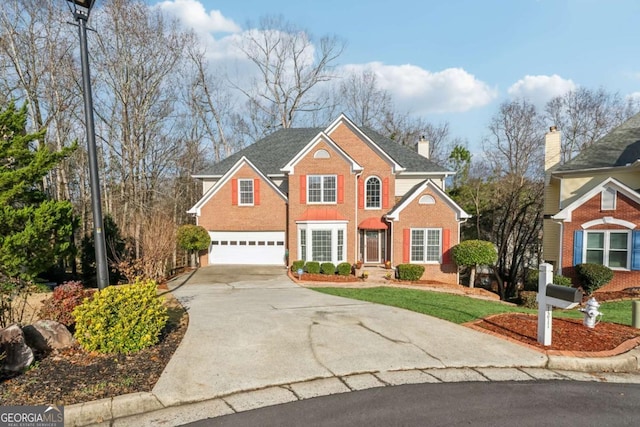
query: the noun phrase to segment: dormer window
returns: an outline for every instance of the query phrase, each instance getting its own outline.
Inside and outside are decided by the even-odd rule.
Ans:
[[[616,208],[617,190],[610,188],[604,188],[601,194],[601,210],[615,210]]]

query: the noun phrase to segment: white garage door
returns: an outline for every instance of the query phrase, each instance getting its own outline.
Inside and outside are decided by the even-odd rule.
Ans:
[[[285,261],[285,232],[209,232],[211,239],[209,258],[209,264],[245,264],[268,265],[284,265]]]

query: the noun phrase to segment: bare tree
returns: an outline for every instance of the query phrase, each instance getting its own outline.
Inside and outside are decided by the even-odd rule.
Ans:
[[[238,87],[248,98],[253,115],[252,120],[258,124],[258,129],[274,129],[278,127],[287,128],[292,127],[299,112],[314,112],[323,107],[309,94],[319,83],[328,81],[335,77],[331,72],[335,62],[344,49],[344,43],[336,37],[324,36],[315,43],[312,35],[284,21],[282,17],[265,17],[260,20],[258,28],[247,32],[240,42],[238,46],[258,71],[258,76],[249,89]]]
[[[438,124],[431,123],[420,117],[416,117],[412,116],[408,113],[401,113],[393,109],[387,110],[379,132],[391,139],[402,145],[406,145],[413,148],[422,136],[429,141],[429,158],[440,165],[446,165],[448,157],[455,144],[465,144],[458,139],[450,139],[449,122],[442,122]]]
[[[584,88],[579,88],[554,98],[547,103],[545,110],[547,121],[556,126],[562,133],[561,162],[565,163],[585,148],[604,136],[630,116],[640,111],[638,104],[630,100],[624,101],[618,93],[610,93],[602,88],[595,90]]]
[[[392,102],[389,94],[378,86],[375,73],[368,70],[360,72],[353,72],[343,79],[338,88],[339,97],[344,108],[343,112],[359,126],[364,126],[376,129],[380,128],[387,112],[392,109]]]
[[[542,168],[543,148],[542,144],[544,128],[543,122],[534,105],[525,100],[514,100],[501,103],[498,113],[492,118],[488,128],[491,135],[483,139],[483,146],[486,157],[493,163],[496,175],[510,175],[523,178],[541,175]]]
[[[230,129],[233,118],[234,105],[231,93],[225,83],[224,77],[219,74],[215,74],[211,69],[211,65],[206,59],[206,52],[194,44],[186,48],[193,68],[193,75],[189,91],[188,105],[198,120],[203,133],[202,137],[210,142],[214,155],[214,161],[220,161],[234,152],[241,146],[241,141]]]
[[[74,135],[74,127],[72,123],[77,120],[73,115],[82,99],[78,94],[78,86],[73,73],[68,72],[75,66],[72,54],[72,27],[67,25],[64,13],[68,14],[68,8],[61,2],[42,2],[34,0],[6,0],[0,10],[0,91],[6,99],[12,99],[26,102],[29,109],[29,128],[32,132],[47,128],[45,139],[38,142],[59,150],[70,145]],[[73,160],[63,162],[58,168],[51,172],[43,184],[54,198],[61,199],[70,199],[70,164]]]
[[[92,17],[100,29],[95,45],[95,57],[93,69],[97,71],[96,86],[96,112],[100,122],[99,136],[104,144],[106,157],[105,201],[107,212],[113,215],[125,235],[134,239],[136,258],[141,255],[141,239],[146,218],[152,214],[154,205],[164,192],[161,186],[166,176],[172,172],[172,162],[182,148],[175,143],[175,122],[181,111],[180,100],[181,74],[184,64],[184,52],[192,39],[180,29],[175,21],[168,21],[158,10],[130,0],[110,0]]]

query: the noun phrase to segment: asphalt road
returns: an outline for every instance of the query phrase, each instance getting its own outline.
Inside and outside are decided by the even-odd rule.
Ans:
[[[222,426],[226,427],[269,426],[454,426],[466,425],[499,427],[504,426],[640,426],[640,384],[597,383],[562,381],[543,381],[538,382],[487,382],[408,385],[370,389],[364,391],[333,395],[259,409],[197,422],[185,425],[195,427]]]

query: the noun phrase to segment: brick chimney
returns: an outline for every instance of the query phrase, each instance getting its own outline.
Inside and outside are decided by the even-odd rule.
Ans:
[[[550,179],[550,172],[560,164],[561,156],[561,132],[557,130],[557,126],[551,126],[548,133],[545,134],[544,157],[545,184],[548,184]]]
[[[429,152],[430,148],[430,144],[428,140],[423,136],[422,135],[416,145],[416,149],[417,153],[424,157],[428,158],[430,157]]]

